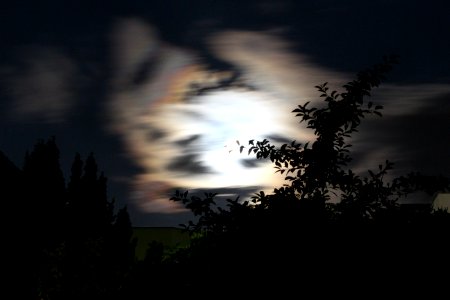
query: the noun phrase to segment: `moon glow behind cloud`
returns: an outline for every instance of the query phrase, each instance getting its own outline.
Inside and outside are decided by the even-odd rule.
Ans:
[[[121,135],[131,155],[145,171],[135,177],[135,199],[145,211],[170,212],[180,209],[168,200],[168,192],[173,188],[200,189],[231,189],[248,188],[270,190],[282,183],[282,179],[268,162],[258,161],[253,157],[239,151],[240,146],[247,146],[248,141],[268,139],[275,143],[310,140],[313,136],[309,131],[299,129],[298,119],[290,118],[290,113],[299,99],[312,95],[311,79],[296,85],[292,79],[283,81],[295,72],[291,70],[302,66],[293,64],[294,56],[280,46],[276,46],[277,40],[273,38],[275,46],[261,51],[255,57],[253,48],[248,48],[244,39],[239,39],[240,33],[233,33],[211,40],[212,45],[225,42],[232,46],[228,54],[234,51],[237,55],[221,58],[229,61],[242,70],[242,80],[249,85],[256,86],[256,90],[233,86],[226,89],[217,89],[195,96],[187,97],[191,84],[210,85],[228,75],[210,71],[199,62],[194,53],[158,42],[144,24],[133,20],[125,24],[117,37],[117,55],[120,59],[118,74],[114,81],[111,105],[113,131]],[[141,45],[147,45],[150,51],[135,51],[124,49],[123,32],[128,30],[132,32]],[[129,84],[133,75],[149,61],[153,70],[137,84]],[[267,59],[284,56],[291,61],[290,67],[268,63]],[[252,40],[266,43],[271,37],[267,35],[246,33]],[[230,42],[237,39],[243,43],[237,45]],[[309,87],[303,92],[303,85]],[[234,56],[238,61],[231,61]],[[127,63],[127,55],[131,56]],[[215,55],[220,56],[220,50]]]

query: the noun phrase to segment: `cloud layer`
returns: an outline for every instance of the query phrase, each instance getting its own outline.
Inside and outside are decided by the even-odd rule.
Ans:
[[[199,56],[189,50],[162,43],[148,24],[134,20],[122,23],[117,35],[117,75],[111,97],[112,126],[115,132],[121,135],[131,156],[145,170],[136,177],[135,198],[144,210],[154,212],[173,212],[181,209],[168,201],[169,191],[174,188],[203,189],[231,189],[235,191],[249,188],[270,190],[282,183],[282,178],[274,174],[272,166],[266,162],[261,162],[239,153],[239,147],[246,144],[249,139],[261,140],[267,137],[276,143],[294,140],[306,141],[314,138],[310,131],[301,126],[291,113],[295,105],[309,101],[318,104],[319,98],[314,86],[327,80],[334,89],[353,78],[348,74],[332,71],[314,64],[306,57],[293,51],[288,42],[271,32],[229,31],[218,32],[207,40],[212,55],[231,65],[240,72],[240,80],[254,89],[231,87],[214,90],[198,96],[184,97],[192,84],[206,81],[211,75]],[[362,172],[383,162],[386,158],[399,159],[402,163],[413,160],[418,151],[406,151],[399,136],[398,143],[388,140],[394,135],[401,135],[402,131],[375,125],[377,120],[371,118],[353,140],[355,152],[355,168]],[[387,84],[375,92],[374,100],[386,106],[385,113],[387,120],[393,124],[404,117],[419,114],[428,106],[427,100],[444,95],[450,90],[448,85],[425,85],[414,86]],[[137,84],[129,84],[134,75],[145,67],[149,59],[156,61],[146,66],[151,69]],[[139,41],[136,48],[132,40],[123,41],[122,37],[132,36],[127,31],[133,32],[133,39]]]
[[[194,49],[174,45],[162,40],[157,29],[141,19],[115,19],[108,36],[110,56],[107,67],[111,71],[106,85],[107,100],[99,106],[108,120],[103,126],[113,135],[119,137],[125,149],[125,156],[140,168],[131,181],[132,199],[143,212],[165,213],[182,212],[185,208],[168,200],[173,189],[180,188],[195,191],[219,191],[226,197],[240,194],[244,197],[260,189],[269,191],[283,183],[283,178],[275,174],[271,165],[239,151],[251,139],[261,140],[266,138],[277,144],[293,141],[308,141],[315,137],[290,113],[296,106],[307,101],[320,105],[320,99],[314,86],[327,81],[335,90],[351,79],[353,75],[329,69],[315,63],[307,56],[300,53],[274,31],[223,30],[205,35],[203,42],[209,56],[232,68],[225,70],[213,70],[205,57]],[[352,140],[355,157],[354,166],[360,173],[376,166],[387,158],[396,162],[400,173],[409,169],[448,173],[450,169],[450,158],[445,149],[450,148],[449,108],[450,84],[405,84],[385,83],[373,93],[373,101],[385,106],[383,119],[369,118]],[[62,48],[46,45],[24,45],[16,56],[18,64],[0,65],[2,89],[8,99],[6,115],[17,121],[59,124],[68,120],[70,115],[85,96],[82,92],[86,80],[81,74],[79,63]]]

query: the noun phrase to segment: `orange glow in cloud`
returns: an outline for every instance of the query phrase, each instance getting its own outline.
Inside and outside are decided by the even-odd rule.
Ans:
[[[173,212],[182,209],[168,200],[170,189],[178,187],[189,189],[208,189],[256,187],[268,191],[284,182],[268,162],[253,162],[251,168],[242,161],[254,159],[245,153],[239,153],[238,140],[245,146],[250,139],[260,140],[274,136],[306,140],[312,137],[310,132],[298,130],[297,120],[287,117],[298,99],[302,99],[305,93],[298,84],[294,85],[289,81],[281,82],[275,77],[282,74],[273,61],[274,55],[279,58],[292,57],[287,50],[283,52],[279,49],[256,53],[244,45],[234,45],[233,36],[224,36],[220,41],[231,44],[229,55],[220,58],[231,62],[243,70],[243,79],[253,85],[261,85],[260,89],[253,91],[234,88],[209,92],[184,101],[193,83],[205,87],[213,86],[231,74],[224,72],[210,72],[200,65],[197,58],[190,52],[159,42],[151,30],[142,23],[132,21],[128,24],[132,29],[121,28],[117,36],[119,68],[111,97],[112,130],[120,133],[131,156],[144,171],[136,176],[134,198],[144,211],[163,212]],[[145,62],[149,55],[156,63],[151,77],[136,85],[126,85],[133,69],[138,69],[139,61]],[[131,39],[122,32],[132,31],[140,45],[147,45],[147,50],[141,47],[141,51],[127,50],[123,38]],[[289,70],[300,66],[291,60]],[[267,38],[255,33],[256,39]],[[127,64],[126,54],[132,56]],[[243,42],[237,33],[238,42]],[[222,52],[217,51],[219,58]]]

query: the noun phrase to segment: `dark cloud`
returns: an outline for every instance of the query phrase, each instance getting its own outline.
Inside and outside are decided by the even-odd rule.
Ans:
[[[157,128],[150,128],[147,130],[148,134],[147,136],[150,141],[157,141],[162,139],[167,135],[164,131],[164,130]]]
[[[197,141],[201,138],[201,135],[197,134],[193,134],[195,135],[191,135],[184,139],[179,140],[175,142],[175,144],[181,147],[185,147],[189,146],[193,143]]]
[[[167,165],[167,169],[171,171],[175,171],[189,175],[200,175],[211,174],[212,170],[207,166],[205,166],[199,158],[199,154],[187,154],[185,155],[179,156],[175,158]]]
[[[151,78],[154,74],[156,70],[157,64],[156,58],[150,56],[142,63],[141,63],[139,67],[132,78],[131,77],[132,84],[137,85],[138,85],[144,82],[148,81],[148,78]]]
[[[261,165],[266,163],[266,161],[260,159],[256,159],[256,158],[254,159],[241,159],[240,162],[245,168],[255,168],[261,166]]]
[[[275,134],[271,134],[266,137],[270,142],[275,143],[285,144],[290,143],[293,141],[287,137],[281,136],[283,135]]]
[[[406,113],[402,115],[387,115],[381,118],[370,119],[365,121],[361,126],[360,132],[356,136],[356,148],[353,164],[358,165],[369,165],[371,161],[373,168],[387,159],[395,163],[393,173],[400,174],[415,171],[419,171],[429,174],[444,174],[450,177],[450,155],[448,151],[450,147],[450,93],[445,93],[438,96],[422,99],[423,106],[417,111]],[[379,161],[374,161],[374,154],[379,153]],[[388,105],[385,110],[389,109]]]
[[[226,207],[227,202],[226,201],[227,199],[236,200],[238,197],[241,201],[248,200],[250,196],[261,190],[261,187],[255,186],[246,186],[242,187],[223,187],[199,189],[189,189],[189,196],[197,196],[201,198],[205,196],[205,193],[215,193],[217,194],[215,198],[217,205],[221,207]]]

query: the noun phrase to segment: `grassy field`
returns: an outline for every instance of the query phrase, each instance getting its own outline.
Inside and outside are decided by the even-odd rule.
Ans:
[[[189,244],[189,237],[188,233],[179,228],[171,227],[133,227],[133,238],[137,238],[136,255],[136,259],[142,260],[145,256],[145,254],[149,244],[153,241],[160,242],[168,249],[181,246],[185,246]]]

